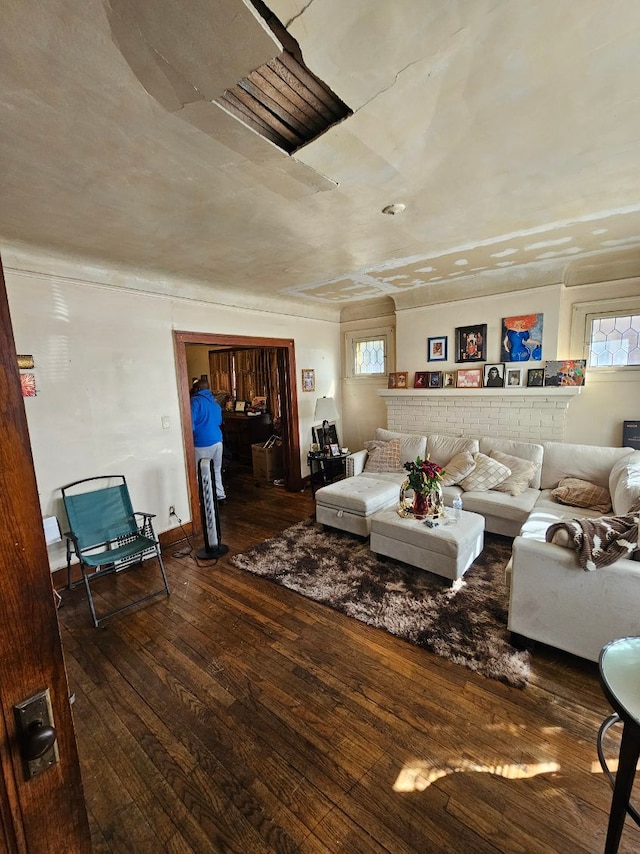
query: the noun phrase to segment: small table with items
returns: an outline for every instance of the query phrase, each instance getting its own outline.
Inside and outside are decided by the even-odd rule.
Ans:
[[[316,482],[324,486],[346,476],[346,460],[349,455],[348,453],[341,453],[337,455],[326,454],[321,452],[308,452],[307,461],[310,471],[310,482],[313,496],[316,491]]]
[[[599,658],[600,681],[603,692],[615,712],[601,724],[597,740],[597,748],[599,760],[613,787],[613,795],[604,854],[613,854],[617,852],[624,824],[625,814],[629,814],[636,823],[640,825],[640,815],[629,802],[640,751],[640,637],[627,637],[612,641],[602,649]],[[617,772],[614,776],[608,767],[602,745],[603,739],[610,726],[623,721],[623,728]]]

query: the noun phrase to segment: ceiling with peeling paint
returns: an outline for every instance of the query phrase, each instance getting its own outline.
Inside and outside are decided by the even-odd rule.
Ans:
[[[437,0],[272,0],[267,4],[299,46],[304,62],[354,113],[290,155],[245,126],[216,102],[225,90],[280,53],[282,45],[250,3],[239,0],[4,0],[0,44],[0,251],[32,251],[84,260],[96,269],[130,270],[161,291],[192,291],[218,302],[284,305],[304,315],[379,297],[392,297],[399,308],[564,282],[568,286],[640,275],[640,50],[640,9],[632,0]],[[396,202],[405,205],[404,212],[386,216],[381,209]]]

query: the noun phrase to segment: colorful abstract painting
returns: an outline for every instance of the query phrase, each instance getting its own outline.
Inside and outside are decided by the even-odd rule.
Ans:
[[[514,316],[502,318],[501,362],[510,362],[541,361],[542,354],[543,314],[528,314],[530,315]]]

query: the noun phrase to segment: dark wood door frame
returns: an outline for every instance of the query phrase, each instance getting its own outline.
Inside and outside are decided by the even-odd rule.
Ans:
[[[300,491],[303,486],[301,474],[298,407],[296,377],[295,349],[294,340],[173,330],[179,401],[192,524],[194,532],[201,531],[198,491],[191,424],[189,387],[190,381],[187,367],[186,344],[233,347],[275,348],[278,353],[282,417],[281,422],[283,443],[282,448],[285,471],[285,486],[290,491]]]

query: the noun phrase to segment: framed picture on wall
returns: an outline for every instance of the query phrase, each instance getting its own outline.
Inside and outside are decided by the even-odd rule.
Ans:
[[[456,327],[456,362],[467,362],[486,361],[486,349],[487,327],[486,323],[472,326]]]
[[[428,379],[428,384],[429,388],[441,388],[442,386],[443,373],[440,371],[433,371],[429,372]]]
[[[456,376],[454,371],[445,371],[443,374],[443,388],[451,388],[455,387],[456,383]]]
[[[515,387],[522,386],[523,378],[523,370],[520,368],[507,368],[506,382],[505,384],[509,387]]]
[[[303,392],[315,392],[315,369],[302,369],[302,388]]]
[[[447,357],[447,336],[442,336],[438,337],[428,337],[428,348],[427,357],[428,361],[446,361]]]

